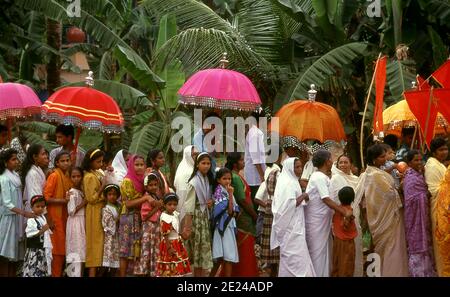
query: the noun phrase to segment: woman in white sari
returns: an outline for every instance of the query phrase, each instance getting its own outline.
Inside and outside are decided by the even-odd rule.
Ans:
[[[296,158],[288,158],[283,163],[283,169],[277,181],[272,207],[273,217],[274,215],[270,244],[272,250],[280,246],[280,256],[279,277],[293,277],[311,277],[315,276],[314,268],[309,253],[306,241],[305,229],[304,206],[308,200],[308,195],[302,193],[299,181],[302,171],[302,164],[300,160]]]
[[[358,186],[359,178],[353,174],[351,170],[352,166],[352,161],[350,157],[346,155],[342,155],[337,158],[336,167],[332,170],[333,174],[330,183],[330,198],[340,205],[337,192],[344,187],[349,186],[353,188],[355,192],[355,199],[352,204],[353,214],[355,218],[355,222],[358,233],[358,235],[355,239],[355,264],[354,277],[363,277],[363,256],[362,233],[360,222],[360,204],[362,196],[362,188]]]

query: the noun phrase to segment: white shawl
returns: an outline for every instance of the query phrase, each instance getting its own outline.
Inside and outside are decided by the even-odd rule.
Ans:
[[[189,188],[188,183],[189,183],[189,179],[193,172],[194,168],[194,161],[192,158],[191,154],[193,146],[187,146],[183,152],[183,158],[181,162],[178,166],[176,172],[174,181],[174,185],[176,189],[176,193],[179,198],[178,208],[177,209],[180,213],[181,220],[184,216],[183,206],[186,200]]]
[[[26,176],[25,181],[24,189],[23,198],[25,202],[25,210],[31,212],[31,208],[30,203],[31,198],[36,195],[43,195],[43,190],[45,186],[46,181],[46,177],[41,167],[34,165],[32,165]]]
[[[114,159],[113,158],[112,166],[114,169],[114,174],[117,184],[118,182],[119,187],[120,185],[127,173],[127,165],[125,160],[123,156],[123,150],[119,150],[121,151],[118,151]]]

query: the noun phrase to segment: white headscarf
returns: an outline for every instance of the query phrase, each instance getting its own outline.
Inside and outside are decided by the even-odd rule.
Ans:
[[[188,181],[193,172],[194,168],[194,161],[191,154],[194,147],[194,146],[190,145],[190,146],[185,147],[183,153],[183,158],[181,162],[178,166],[176,172],[174,180],[174,185],[176,189],[177,194],[180,198],[181,200],[181,193],[178,192],[181,191],[186,191],[187,187]]]
[[[289,228],[291,220],[295,212],[296,198],[300,196],[302,192],[299,181],[299,177],[296,176],[294,169],[295,162],[298,158],[288,158],[283,163],[283,168],[277,180],[272,207],[273,216],[274,216],[272,228],[271,245],[272,249],[280,246],[286,232]]]
[[[174,185],[176,189],[176,193],[179,198],[178,206],[177,208],[180,213],[180,220],[184,219],[185,212],[184,205],[190,188],[188,184],[191,176],[194,170],[195,161],[193,159],[191,153],[194,146],[191,145],[184,148],[183,154],[183,158],[181,162],[178,166],[176,172],[174,180]]]
[[[124,178],[127,173],[127,165],[125,159],[123,155],[123,149],[119,151],[118,151],[114,159],[113,158],[112,167],[114,168],[114,172],[115,178],[118,184],[120,185]]]

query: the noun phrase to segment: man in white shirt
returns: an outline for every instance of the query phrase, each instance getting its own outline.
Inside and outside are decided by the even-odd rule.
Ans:
[[[212,162],[211,166],[211,170],[215,176],[216,165],[217,166],[215,158],[216,154],[213,148],[208,147],[204,142],[205,138],[206,135],[216,127],[212,123],[211,128],[206,128],[202,127],[194,134],[193,139],[193,144],[199,151],[199,153],[206,152],[211,156]],[[214,112],[213,112],[206,114],[205,120],[211,117],[215,117],[220,118],[218,114]],[[216,139],[214,139],[214,141],[219,141]],[[203,126],[203,121],[202,124]]]
[[[85,152],[78,145],[76,155],[73,154],[74,146],[73,142],[75,133],[74,132],[74,127],[70,125],[59,125],[56,129],[56,143],[61,146],[56,148],[50,152],[49,157],[50,162],[49,165],[49,169],[53,169],[55,167],[54,162],[56,155],[63,150],[69,152],[71,155],[72,165],[80,167],[84,158]]]
[[[257,205],[254,201],[256,193],[259,187],[264,180],[264,172],[266,168],[265,163],[264,133],[258,128],[258,124],[260,115],[254,112],[252,116],[256,119],[256,124],[252,125],[249,130],[246,137],[245,152],[244,158],[245,162],[244,173],[245,179],[250,187],[251,191],[252,200],[254,204],[256,211],[257,209]]]

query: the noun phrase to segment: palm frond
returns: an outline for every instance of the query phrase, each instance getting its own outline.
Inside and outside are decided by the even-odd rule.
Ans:
[[[441,24],[445,26],[450,27],[450,2],[447,0],[429,0],[431,1],[426,1],[428,2],[427,9],[435,18],[439,19],[440,23]]]
[[[310,16],[313,16],[315,12],[312,3],[312,1],[308,0],[271,0],[274,2],[279,5],[284,7],[289,10],[290,15],[294,17],[294,16],[300,12],[305,13]]]
[[[206,5],[199,1],[195,0],[144,0],[141,5],[146,9],[148,16],[154,20],[154,23],[158,23],[160,18],[165,15],[170,13],[175,15],[179,28],[182,30],[193,28],[213,28],[227,32],[233,32],[234,29],[229,22],[223,19],[216,13]]]
[[[268,61],[275,64],[284,64],[285,58],[281,53],[285,45],[285,41],[283,37],[283,24],[281,19],[277,12],[276,7],[272,4],[270,0],[243,0],[241,3],[241,9],[237,16],[239,19],[238,26],[239,32],[245,36],[245,39],[250,46],[252,50],[259,54]]]
[[[267,78],[273,75],[275,71],[274,67],[266,60],[247,46],[231,38],[226,32],[214,29],[210,29],[196,28],[183,31],[170,39],[157,52],[152,63],[161,59],[167,64],[177,60],[181,61],[186,72],[190,75],[200,70],[210,68],[216,68],[223,52],[227,52],[230,63],[228,68],[242,72],[253,78],[262,77]]]
[[[137,109],[142,106],[149,105],[149,101],[144,93],[128,85],[115,81],[96,79],[93,89],[94,88],[109,95],[114,98],[122,110]],[[85,86],[85,82],[77,82],[75,83],[67,84],[61,87],[72,86]]]
[[[55,0],[18,0],[14,3],[25,9],[36,11],[53,20],[73,24],[82,29],[95,39],[100,44],[105,48],[111,48],[118,44],[122,45],[123,47],[130,48],[117,34],[101,21],[81,8],[81,17],[69,17],[67,14],[67,5],[63,5]]]
[[[83,0],[81,4],[82,9],[92,15],[102,16],[106,24],[111,27],[116,29],[121,27],[124,23],[123,15],[124,11],[118,11],[122,7],[117,7],[113,1],[105,0],[94,0],[96,1],[88,0]]]
[[[330,76],[336,73],[336,69],[352,63],[357,58],[365,56],[368,43],[356,42],[343,45],[332,50],[322,56],[313,63],[313,64],[303,71],[296,81],[292,92],[288,98],[289,103],[296,98],[307,98],[307,93],[311,84],[315,84],[317,87],[321,87],[325,80]]]

